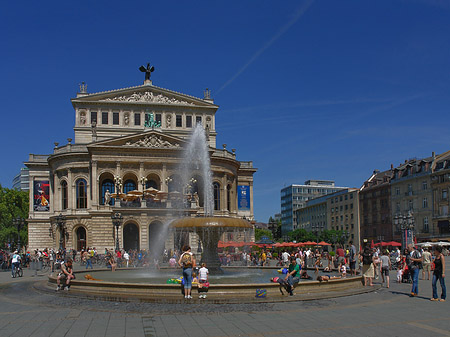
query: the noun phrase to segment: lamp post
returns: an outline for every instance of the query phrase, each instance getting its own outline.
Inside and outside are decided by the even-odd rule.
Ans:
[[[322,224],[311,224],[311,228],[312,230],[316,235],[317,241],[316,246],[318,246],[319,238],[319,231],[322,231],[324,227],[324,225]]]
[[[345,232],[344,230],[340,236],[340,242],[343,247],[344,245],[344,243],[347,242],[350,236],[349,232],[345,230]]]
[[[402,234],[402,248],[405,249],[409,244],[413,244],[414,242],[414,233],[415,223],[413,215],[411,211],[407,211],[409,212],[405,215],[400,214],[396,214],[394,218],[394,223],[396,227],[396,229],[400,229]]]
[[[118,212],[115,212],[111,217],[113,224],[114,227],[113,228],[115,227],[116,231],[116,251],[119,251],[119,227],[120,227],[123,220],[123,216]]]
[[[17,217],[13,219],[13,224],[16,226],[18,234],[18,238],[17,249],[19,252],[20,254],[20,243],[21,245],[20,236],[20,229],[23,227],[24,223],[24,219],[20,217]]]
[[[66,221],[66,217],[64,216],[60,213],[59,215],[55,217],[55,225],[56,229],[58,229],[60,233],[60,239],[59,250],[62,251],[63,247],[63,239],[65,235],[66,228],[65,227]]]

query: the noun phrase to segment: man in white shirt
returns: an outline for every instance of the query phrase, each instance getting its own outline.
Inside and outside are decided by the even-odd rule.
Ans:
[[[11,277],[14,277],[14,272],[16,268],[19,268],[21,258],[17,250],[13,253],[12,260],[12,273]]]
[[[129,255],[125,250],[123,256],[126,261],[126,265],[128,269],[129,263]]]

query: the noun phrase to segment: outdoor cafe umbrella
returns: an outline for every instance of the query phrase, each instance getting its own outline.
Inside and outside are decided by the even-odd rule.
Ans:
[[[392,242],[387,242],[387,246],[400,247],[401,245],[402,244],[394,241],[390,241]]]
[[[143,195],[143,192],[136,190],[131,190],[133,191],[130,191],[126,194],[130,195],[141,196]]]
[[[151,194],[155,194],[160,191],[152,187],[150,187],[146,189],[145,188],[144,193]]]
[[[320,242],[316,245],[323,246],[327,246],[332,244],[328,243],[327,243],[323,241]]]

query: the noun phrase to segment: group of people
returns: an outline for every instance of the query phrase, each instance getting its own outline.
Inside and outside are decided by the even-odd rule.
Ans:
[[[419,290],[419,279],[420,269],[422,269],[422,276],[423,280],[427,274],[429,281],[431,274],[431,267],[434,263],[434,268],[432,280],[432,289],[433,293],[431,301],[446,301],[445,271],[445,258],[443,254],[443,250],[441,246],[435,246],[432,255],[427,248],[418,250],[413,244],[409,244],[402,255],[399,250],[393,254],[395,261],[397,272],[397,282],[410,281],[412,285],[410,296],[414,297],[418,296]],[[361,254],[362,270],[365,286],[373,286],[373,279],[378,277],[381,273],[383,285],[385,283],[387,288],[389,288],[389,273],[392,268],[392,262],[389,252],[386,250],[380,253],[376,249],[372,249],[367,245]],[[441,298],[438,299],[437,286],[438,281],[441,286]]]
[[[206,267],[206,263],[202,263],[200,268],[197,268],[195,256],[191,251],[191,246],[183,246],[183,252],[180,256],[178,262],[179,267],[181,267],[183,271],[182,291],[185,299],[192,299],[192,287],[193,283],[197,283],[199,298],[202,299],[206,298],[209,285],[209,271]]]

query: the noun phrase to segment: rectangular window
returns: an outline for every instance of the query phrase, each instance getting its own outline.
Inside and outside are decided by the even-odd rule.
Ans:
[[[346,203],[345,208],[345,210],[348,210],[348,205]]]
[[[396,189],[396,193],[394,194],[399,195],[400,195],[400,189],[398,186]]]
[[[345,195],[345,200],[348,200],[348,195]]]
[[[353,194],[354,193],[350,194],[350,199],[353,199]]]
[[[119,112],[113,112],[113,125],[119,125]]]
[[[103,111],[102,114],[102,124],[107,125],[108,123],[108,112]]]
[[[140,126],[141,124],[141,114],[140,112],[136,112],[135,114],[134,112],[134,125],[136,126]]]
[[[91,111],[91,123],[95,122],[96,124],[97,122],[97,111]]]
[[[176,127],[182,127],[182,115],[176,115]]]
[[[411,200],[409,200],[408,204],[408,208],[409,210],[413,210],[413,201]]]
[[[162,114],[159,113],[155,114],[155,116],[156,122],[161,124],[162,118],[161,119],[161,115]]]
[[[428,208],[428,202],[426,197],[424,198],[423,199],[423,208]]]
[[[196,124],[200,124],[198,123],[202,124],[202,116],[196,116]]]
[[[447,200],[448,196],[448,190],[446,189],[442,189],[442,198],[443,200]]]
[[[186,128],[191,128],[192,126],[192,116],[188,115],[186,117]]]
[[[428,233],[429,231],[429,224],[428,217],[424,217],[423,222],[423,231],[424,233]]]
[[[351,214],[351,219],[355,218],[354,217],[354,214],[352,212]]]
[[[427,181],[424,181],[422,184],[422,186],[423,190],[427,190],[427,186],[428,188],[427,184],[428,186]]]
[[[396,212],[400,212],[400,202],[396,202]]]

